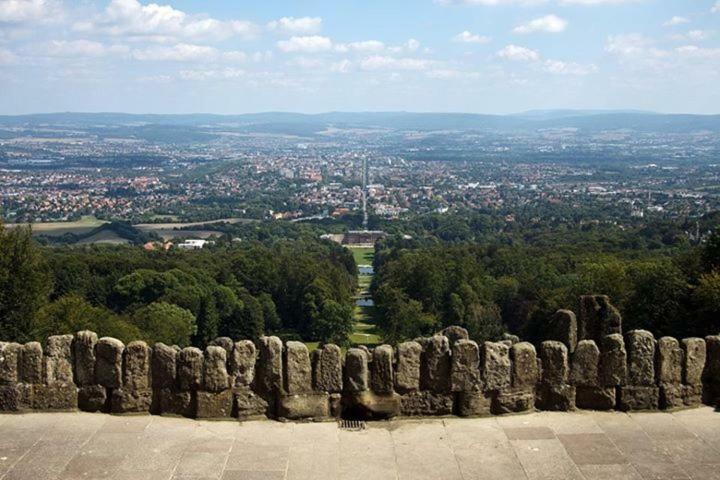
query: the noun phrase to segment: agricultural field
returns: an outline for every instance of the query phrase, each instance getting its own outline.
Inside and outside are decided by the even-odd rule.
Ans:
[[[69,233],[79,235],[85,234],[90,232],[96,228],[108,222],[98,219],[91,215],[87,216],[83,216],[80,220],[63,222],[41,222],[31,224],[34,235],[60,236]],[[11,228],[17,225],[29,225],[27,224],[6,224],[7,227]]]

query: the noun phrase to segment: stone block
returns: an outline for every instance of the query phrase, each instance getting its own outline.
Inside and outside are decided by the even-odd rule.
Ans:
[[[78,408],[83,411],[90,412],[97,412],[106,411],[107,397],[107,389],[99,385],[90,385],[88,386],[81,386],[78,390]]]
[[[687,338],[682,340],[683,360],[682,370],[683,374],[683,383],[687,385],[697,385],[702,383],[702,375],[705,367],[706,359],[706,344],[704,339],[700,338]]]
[[[683,398],[683,387],[678,383],[661,383],[659,387],[659,408],[666,410],[678,409],[684,407]]]
[[[379,420],[392,418],[398,416],[401,412],[401,397],[396,393],[380,395],[369,391],[355,392],[343,395],[343,413],[348,415],[351,418],[356,418],[370,420]]]
[[[649,410],[657,410],[659,407],[659,388],[651,386],[634,386],[620,386],[618,398],[618,409],[624,411]]]
[[[45,345],[44,368],[44,379],[46,383],[72,383],[74,379],[72,364],[72,349],[73,335],[57,335],[48,337]]]
[[[232,390],[228,389],[223,391],[213,392],[200,391],[196,392],[196,418],[203,419],[228,418],[232,416],[234,400],[234,395]],[[223,351],[222,347],[216,347]]]
[[[98,338],[95,332],[85,330],[77,332],[74,337],[72,346],[74,355],[74,369],[75,383],[79,386],[92,386],[96,384],[95,379],[95,367],[96,359],[95,350]]]
[[[667,336],[658,339],[657,348],[657,374],[658,382],[662,384],[670,384],[679,385],[682,381],[682,370],[683,352],[677,339]]]
[[[610,410],[615,408],[616,400],[616,391],[615,387],[604,387],[580,385],[576,387],[576,395],[575,402],[577,407],[582,409],[597,410]]]
[[[635,386],[655,386],[655,358],[656,342],[651,332],[644,330],[633,330],[627,333],[628,371],[628,384]]]
[[[96,364],[95,369],[96,383],[107,388],[119,388],[122,383],[122,357],[124,345],[121,341],[114,338],[104,337],[99,339],[96,345]]]
[[[307,347],[304,343],[296,341],[288,341],[285,346],[284,359],[284,370],[285,392],[291,395],[311,392],[312,388],[312,371],[309,354]]]
[[[605,295],[583,295],[580,300],[580,316],[578,320],[578,340],[588,339],[595,340],[597,344],[602,344],[602,338],[608,335],[617,334],[622,334],[622,319],[620,313],[610,302],[609,298]]]
[[[42,383],[43,379],[42,370],[43,372],[43,350],[41,344],[38,342],[28,342],[22,346],[21,358],[19,368],[19,380],[24,383],[31,384],[37,384]]]
[[[276,412],[269,410],[269,405],[264,399],[247,387],[238,387],[233,390],[235,405],[235,413],[239,420],[249,420],[265,418],[269,415],[274,416]]]
[[[627,355],[623,338],[621,334],[614,334],[603,337],[601,345],[599,380],[601,385],[608,387],[625,385],[627,378]]]
[[[704,388],[702,384],[697,384],[695,385],[682,385],[682,393],[683,403],[685,407],[694,407],[698,406],[702,404],[703,388]]]
[[[511,389],[498,392],[493,399],[492,406],[492,413],[497,414],[504,414],[524,412],[533,410],[535,406],[535,390],[523,390]]]
[[[345,362],[345,372],[344,387],[347,392],[362,392],[368,390],[368,355],[364,350],[356,348],[352,348],[347,351]]]
[[[570,411],[575,409],[576,405],[576,388],[568,384],[549,384],[543,383],[538,389],[537,393],[536,404],[540,410],[557,411]]]
[[[196,409],[194,400],[191,392],[187,391],[178,391],[168,388],[154,390],[154,403],[159,406],[158,409],[160,414],[165,415],[191,417],[194,415]]]
[[[554,341],[546,341],[541,344],[540,355],[542,362],[542,381],[544,384],[557,385],[568,383],[569,373],[568,348],[562,342]]]
[[[528,342],[518,342],[513,344],[510,350],[511,361],[511,382],[514,389],[533,389],[540,379],[536,350],[534,346]]]
[[[337,393],[341,392],[343,388],[342,367],[342,354],[339,346],[332,344],[325,344],[320,348],[313,352],[313,388],[317,391],[322,392]]]
[[[329,393],[321,392],[323,393],[315,393],[295,395],[284,395],[280,397],[278,401],[277,414],[278,418],[282,418],[292,420],[320,420],[329,418],[331,416],[329,398]]]
[[[257,392],[267,401],[270,403],[275,401],[276,396],[282,392],[284,386],[283,377],[283,348],[281,340],[277,337],[273,336],[268,337],[264,336],[259,339],[258,347],[259,353],[258,361],[256,365],[256,376],[255,383]]]
[[[149,346],[143,341],[132,341],[126,347],[123,353],[123,364],[122,387],[125,391],[144,391],[151,389],[151,381],[150,377],[152,352]]]
[[[397,346],[397,363],[395,379],[395,386],[397,391],[402,392],[408,392],[420,389],[420,379],[422,347],[418,342],[412,341],[402,343]]]
[[[153,388],[158,389],[169,388],[171,389],[176,387],[177,363],[176,365],[178,353],[177,350],[162,343],[155,343],[152,354],[152,378]]]
[[[428,416],[449,415],[453,413],[454,395],[450,393],[438,393],[430,391],[414,391],[406,393],[401,396],[401,414],[407,416]]]
[[[20,389],[18,384],[2,384],[0,387],[0,412],[16,412],[22,410],[22,399]]]
[[[498,342],[484,342],[481,354],[480,362],[482,375],[484,383],[484,390],[497,391],[509,387],[511,382],[511,371],[510,348],[505,344]]]
[[[569,310],[560,309],[554,314],[549,325],[548,339],[559,341],[566,345],[570,353],[573,353],[578,341],[578,330],[577,321],[575,313]]]
[[[330,412],[332,417],[339,419],[342,417],[342,394],[338,393],[330,393],[329,396]]]
[[[20,344],[16,343],[0,342],[0,385],[9,385],[17,383],[19,380],[19,364],[21,355],[22,347]]]
[[[380,394],[388,394],[393,392],[394,382],[394,353],[393,348],[389,345],[380,345],[373,350],[373,360],[371,364],[371,387],[374,392]]]
[[[516,335],[508,333],[503,333],[501,340],[505,342],[509,342],[513,345],[520,342],[520,338]]]
[[[230,385],[230,380],[227,371],[227,354],[225,349],[220,346],[207,346],[205,352],[203,366],[203,382],[204,390],[211,392],[219,392],[228,389]]]
[[[488,416],[492,413],[493,393],[480,391],[465,391],[456,393],[455,412],[462,417]]]
[[[231,383],[236,387],[247,387],[253,384],[255,376],[255,368],[257,352],[254,343],[249,340],[242,340],[235,343],[231,354],[229,358],[229,373],[231,377]]]
[[[450,344],[447,337],[439,335],[434,336],[422,339],[421,343],[423,350],[421,356],[421,368],[420,385],[422,389],[437,392],[449,392],[451,384],[451,371]]]
[[[127,413],[134,413],[149,412],[153,399],[153,392],[149,388],[141,389],[128,389],[124,388],[113,389],[111,399],[111,412],[120,414]]]
[[[224,349],[226,353],[226,358],[229,359],[231,358],[231,355],[234,349],[234,343],[232,339],[228,337],[218,337],[208,343],[208,346],[216,346],[220,347]]]
[[[475,341],[464,339],[460,339],[455,342],[452,347],[451,390],[455,392],[480,389],[481,383],[481,378],[479,366],[479,347]]]
[[[33,385],[33,391],[32,408],[35,410],[74,410],[78,408],[78,390],[74,383],[62,383],[57,382],[47,385]]]
[[[447,337],[451,348],[452,348],[455,343],[460,340],[469,340],[469,336],[468,332],[465,328],[458,326],[448,326],[436,335],[438,335]]]
[[[203,353],[200,349],[193,347],[186,347],[177,354],[177,384],[180,391],[194,391],[201,388],[203,381],[204,358]]]
[[[600,356],[600,352],[597,346],[593,340],[581,340],[577,345],[575,351],[572,356],[570,382],[574,385],[579,386],[598,387],[598,373]]]

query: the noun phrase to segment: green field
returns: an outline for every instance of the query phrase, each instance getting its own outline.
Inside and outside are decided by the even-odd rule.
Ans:
[[[52,235],[59,236],[66,233],[79,234],[88,233],[94,229],[108,222],[100,220],[91,215],[83,216],[80,220],[63,222],[40,222],[31,224],[34,235]],[[18,224],[6,224],[6,226],[11,227]]]
[[[374,248],[366,248],[349,248],[352,252],[355,259],[356,264],[361,265],[372,265],[374,254]]]

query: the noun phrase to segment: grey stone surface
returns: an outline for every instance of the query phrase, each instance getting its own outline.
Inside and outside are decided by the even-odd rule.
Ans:
[[[416,391],[406,393],[401,396],[401,411],[402,415],[411,416],[424,416],[447,415],[453,413],[454,395],[447,393],[438,393],[430,391]]]
[[[540,372],[538,366],[537,356],[535,347],[530,342],[515,342],[510,350],[512,366],[511,380],[513,388],[518,389],[533,389],[540,379]]]
[[[446,392],[450,391],[451,373],[450,344],[447,337],[440,335],[435,335],[431,337],[423,339],[421,343],[423,350],[421,356],[421,368],[420,385],[422,389],[437,392]]]
[[[402,343],[397,346],[397,362],[395,379],[396,385],[396,390],[400,392],[406,392],[420,389],[420,371],[422,347],[418,342],[412,341]]]
[[[278,418],[293,420],[303,420],[307,419],[320,420],[330,417],[329,393],[309,393],[311,394],[289,395],[283,395],[278,399],[277,414]]]
[[[218,419],[231,417],[233,412],[234,396],[232,390],[228,389],[223,391],[212,392],[200,391],[196,392],[196,418]],[[222,347],[217,347],[224,351]]]
[[[569,370],[568,349],[562,342],[554,341],[546,341],[542,343],[540,350],[540,356],[542,363],[542,382],[545,384],[559,385],[567,383],[569,378]]]
[[[76,333],[73,341],[74,365],[75,381],[78,386],[89,386],[95,384],[95,364],[96,360],[95,353],[95,347],[99,338],[95,332],[85,330]]]
[[[659,401],[660,393],[658,387],[650,386],[628,386],[620,387],[618,397],[618,409],[625,411],[648,410],[655,410],[659,408]]]
[[[582,386],[594,387],[598,386],[598,372],[600,356],[600,352],[597,346],[593,340],[581,340],[577,345],[575,351],[572,356],[570,381],[573,385]]]
[[[128,344],[123,353],[123,365],[122,384],[124,389],[129,390],[146,390],[152,387],[150,378],[151,372],[151,359],[152,351],[144,341],[133,341]]]
[[[509,354],[510,350],[506,344],[495,342],[484,342],[481,353],[480,364],[485,389],[492,391],[500,390],[509,386],[511,381],[511,363]]]
[[[162,343],[155,343],[152,355],[152,379],[153,387],[158,389],[165,388],[174,388],[176,384],[177,368],[177,358],[178,352],[173,348]]]
[[[107,399],[107,392],[106,388],[99,385],[91,385],[79,387],[78,394],[78,408],[83,411],[90,412],[94,412],[105,411]]]
[[[512,389],[511,390],[501,391],[493,398],[492,409],[492,413],[499,415],[505,414],[525,412],[534,409],[535,405],[535,390]]]
[[[492,413],[493,393],[480,391],[468,391],[466,392],[458,392],[456,399],[456,414],[462,417],[489,416]]]
[[[153,397],[153,393],[151,389],[132,389],[123,387],[118,389],[112,389],[111,406],[110,411],[113,413],[134,413],[147,412],[150,410]]]
[[[604,295],[583,295],[580,300],[580,315],[578,321],[578,340],[588,339],[595,340],[597,344],[602,344],[602,340],[605,336],[613,334],[622,334],[622,319],[620,313],[610,302],[609,298]]]
[[[234,394],[237,417],[241,420],[256,419],[264,419],[268,411],[268,403],[261,397],[247,387],[238,387],[233,390]]]
[[[481,377],[479,365],[479,347],[475,341],[464,339],[455,341],[452,347],[452,356],[451,387],[453,392],[458,392],[468,390],[475,390],[480,389],[481,381]]]
[[[580,385],[576,387],[576,397],[575,401],[578,408],[596,410],[610,410],[615,408],[616,400],[616,387],[587,386]]]
[[[19,343],[0,342],[0,385],[5,384],[14,384],[18,382],[19,376],[19,364],[22,347]]]
[[[255,384],[258,392],[268,402],[275,402],[275,397],[281,393],[283,389],[283,345],[279,338],[274,336],[266,337],[264,336],[259,339],[258,346],[259,353],[256,368],[256,375]]]
[[[374,392],[380,394],[388,394],[394,392],[394,349],[389,345],[379,345],[373,351],[373,360],[371,364],[371,387]]]
[[[561,309],[556,312],[552,318],[549,326],[548,339],[560,341],[565,344],[569,352],[573,354],[578,341],[578,330],[577,321],[575,313],[569,310],[565,310]]]
[[[231,354],[229,357],[229,372],[234,386],[238,387],[251,385],[255,377],[255,368],[257,352],[254,343],[249,340],[242,340],[235,343]]]
[[[107,388],[119,388],[122,383],[122,357],[124,348],[124,344],[119,340],[109,337],[103,337],[98,340],[96,347],[96,367],[95,369],[96,383]]]
[[[228,389],[230,385],[230,381],[227,370],[227,350],[221,346],[213,345],[206,347],[203,365],[203,387],[206,391],[213,392],[220,392]]]
[[[340,347],[333,344],[326,344],[313,352],[312,362],[313,364],[313,388],[317,391],[321,392],[338,393],[343,390],[342,355]]]
[[[288,341],[285,346],[285,350],[283,359],[284,364],[285,393],[293,395],[304,393],[309,393],[312,389],[312,371],[309,353],[307,347],[304,343],[296,341]]]
[[[657,372],[658,382],[662,384],[672,384],[679,385],[682,381],[682,372],[683,352],[677,339],[668,336],[658,339],[657,348]]]
[[[55,335],[47,338],[45,345],[43,361],[44,379],[46,383],[73,383],[72,354],[72,349],[73,335]]]
[[[400,415],[401,411],[401,397],[398,393],[386,394],[377,394],[367,390],[361,392],[346,394],[343,398],[343,412],[346,412],[352,418],[359,418],[373,420],[389,419]]]
[[[601,351],[599,376],[600,384],[607,387],[625,385],[627,378],[627,353],[622,335],[618,334],[612,334],[603,337],[600,346]]]
[[[687,385],[697,385],[702,383],[702,375],[706,361],[706,347],[705,340],[701,338],[686,338],[681,341],[683,353],[683,383]]]
[[[651,386],[655,385],[655,358],[656,342],[651,332],[644,330],[632,330],[626,334],[626,341],[628,356],[628,384],[635,386]]]
[[[558,411],[570,411],[575,409],[576,405],[576,387],[570,385],[566,383],[554,384],[548,384],[544,383],[537,389],[536,404],[541,410]]]
[[[28,342],[22,346],[21,357],[19,365],[19,381],[29,384],[37,384],[42,382],[43,378],[42,372],[43,364],[43,350],[41,344],[38,342]]]
[[[182,391],[194,391],[201,388],[203,381],[204,359],[203,353],[200,349],[193,347],[186,347],[177,354],[177,382],[178,388]]]
[[[436,335],[447,336],[451,349],[457,340],[469,340],[469,335],[467,329],[459,326],[448,326]]]
[[[345,368],[344,389],[348,392],[362,392],[368,389],[369,376],[368,367],[368,355],[364,350],[356,348],[352,348],[347,351],[345,362]]]

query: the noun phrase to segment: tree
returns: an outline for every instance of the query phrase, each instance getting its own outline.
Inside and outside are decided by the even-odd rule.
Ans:
[[[693,329],[695,335],[717,335],[720,331],[720,272],[714,270],[714,272],[702,275],[700,278],[698,286],[694,289],[692,296],[692,303],[697,314],[695,320],[696,324]]]
[[[707,272],[716,269],[720,269],[720,227],[717,227],[708,239],[702,250],[702,259]]]
[[[39,249],[32,240],[32,233],[29,227],[17,227],[7,230],[0,222],[0,336],[3,340],[25,342],[32,339],[33,331],[33,321],[39,309],[47,302],[48,296],[53,287],[46,263]]]
[[[141,330],[143,337],[150,343],[162,342],[168,344],[175,344],[183,348],[190,345],[191,336],[196,333],[196,320],[194,315],[189,311],[176,305],[163,302],[154,302],[136,310],[131,316],[132,323]]]
[[[349,337],[353,330],[353,315],[352,308],[347,305],[342,305],[332,300],[325,300],[322,305],[318,314],[312,321],[312,339],[324,343],[335,343],[341,345],[348,345]]]

